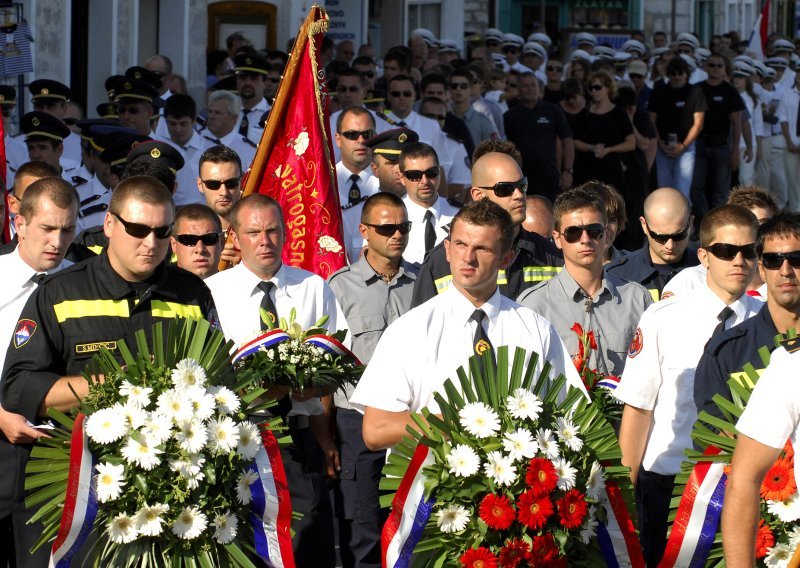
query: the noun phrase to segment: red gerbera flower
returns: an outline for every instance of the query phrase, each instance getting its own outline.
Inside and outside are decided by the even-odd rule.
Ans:
[[[512,503],[506,496],[502,495],[487,494],[482,500],[479,507],[479,517],[491,528],[497,530],[502,530],[506,529],[511,525],[515,518],[515,511]]]
[[[465,552],[460,559],[461,565],[466,568],[498,568],[498,560],[489,549],[483,547],[479,547],[476,549],[470,549]]]
[[[779,459],[770,469],[767,473],[762,484],[760,494],[764,499],[776,501],[783,501],[796,492],[797,489],[790,461],[783,459]]]
[[[569,529],[580,527],[588,511],[588,507],[584,495],[575,489],[571,489],[556,503],[561,525]]]
[[[522,561],[525,560],[530,549],[530,545],[521,539],[508,540],[499,553],[499,564],[501,568],[517,568]]]
[[[536,496],[549,495],[556,487],[558,476],[554,467],[551,461],[545,458],[531,458],[526,474],[526,483],[531,489]]]
[[[521,495],[517,501],[519,521],[529,528],[536,529],[543,527],[546,523],[548,518],[553,514],[553,505],[549,497],[545,496],[536,496],[533,490],[528,490]]]
[[[530,551],[527,558],[529,565],[533,567],[550,566],[559,559],[560,552],[551,534],[545,534],[533,537]]]
[[[785,445],[784,450],[785,458],[788,460],[792,460],[794,456],[794,450],[792,445],[790,441],[786,441],[788,442]]]
[[[770,528],[765,523],[763,519],[760,519],[756,539],[756,548],[755,555],[757,559],[764,558],[767,554],[768,550],[774,546],[775,542],[774,536]]]

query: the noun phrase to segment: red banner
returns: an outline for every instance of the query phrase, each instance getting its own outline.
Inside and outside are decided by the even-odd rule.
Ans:
[[[282,258],[286,264],[308,270],[325,278],[346,264],[340,208],[327,126],[329,118],[326,88],[322,80],[324,72],[319,63],[319,49],[328,24],[327,12],[314,6],[298,35],[247,181],[244,193],[257,192],[275,198],[281,205],[285,222],[286,240]]]

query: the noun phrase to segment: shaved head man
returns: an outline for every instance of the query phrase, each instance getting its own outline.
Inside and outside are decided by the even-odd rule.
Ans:
[[[534,195],[526,197],[526,217],[521,226],[528,231],[539,234],[544,237],[549,238],[552,233],[554,228],[553,205],[548,199],[542,196]]]
[[[526,201],[527,179],[522,175],[522,171],[518,163],[508,154],[497,152],[491,152],[480,157],[473,166],[471,195],[473,200],[477,200],[485,198],[502,206],[511,216],[516,235],[526,216]]]

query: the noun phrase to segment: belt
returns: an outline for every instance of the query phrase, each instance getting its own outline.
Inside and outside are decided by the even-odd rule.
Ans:
[[[290,429],[300,430],[301,429],[305,429],[310,427],[310,417],[302,415],[294,415],[286,418],[285,421]]]

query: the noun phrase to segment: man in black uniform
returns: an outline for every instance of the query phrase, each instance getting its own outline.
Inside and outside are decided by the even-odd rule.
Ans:
[[[515,299],[525,289],[555,276],[563,265],[563,257],[553,243],[537,234],[526,231],[521,226],[526,217],[526,196],[527,183],[517,162],[508,153],[490,152],[477,159],[473,165],[471,196],[473,200],[487,199],[500,205],[510,214],[514,225],[513,259],[510,265],[498,273],[498,284],[502,295]],[[420,269],[413,295],[412,308],[419,305],[447,289],[453,281],[443,242],[431,250]]]

